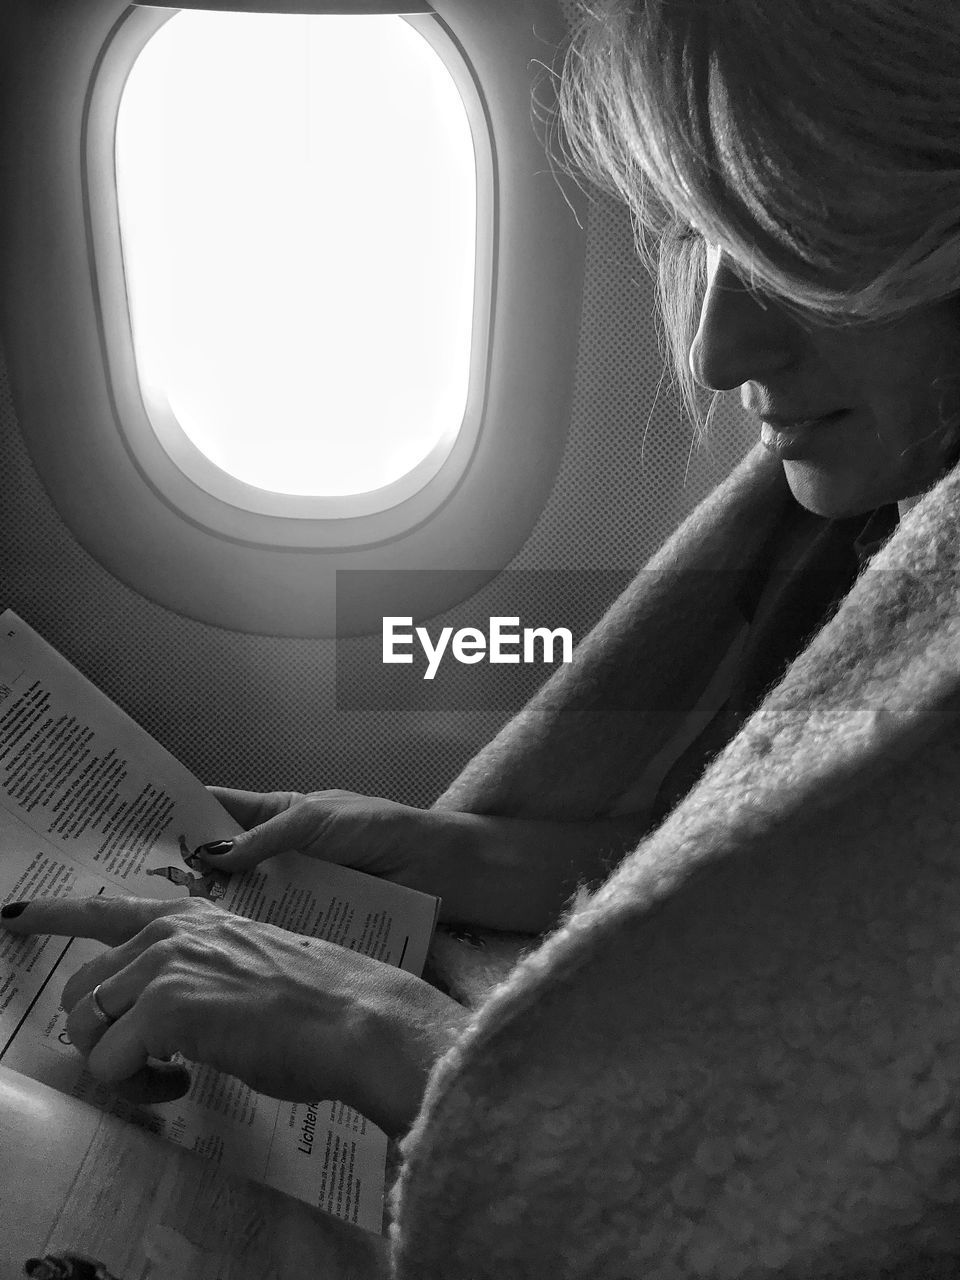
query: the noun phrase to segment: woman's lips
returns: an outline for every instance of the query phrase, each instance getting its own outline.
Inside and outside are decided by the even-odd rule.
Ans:
[[[782,419],[763,420],[761,431],[761,444],[769,451],[783,459],[799,458],[815,440],[819,428],[835,423],[848,411],[838,410],[820,417],[788,420]]]

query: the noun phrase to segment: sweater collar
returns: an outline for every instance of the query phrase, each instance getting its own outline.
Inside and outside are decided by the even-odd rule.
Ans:
[[[877,553],[897,527],[899,518],[897,504],[889,504],[877,508],[867,518],[859,533],[854,539],[852,545],[861,568]]]

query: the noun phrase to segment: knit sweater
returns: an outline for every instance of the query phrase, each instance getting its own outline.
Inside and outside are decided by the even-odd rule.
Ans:
[[[743,619],[743,629],[736,637],[731,652],[719,665],[711,694],[695,708],[686,733],[682,733],[646,782],[647,795],[657,786],[650,807],[652,824],[658,824],[695,783],[708,761],[732,739],[750,714],[847,593],[861,570],[897,524],[896,505],[879,508],[868,516],[831,520],[821,518],[792,503],[773,533],[759,561],[734,599]]]
[[[814,637],[693,787],[594,894],[582,894],[564,922],[483,999],[464,1034],[433,1070],[420,1114],[406,1139],[393,1203],[392,1264],[398,1280],[564,1277],[576,1278],[947,1275],[960,1248],[960,879],[956,852],[960,807],[960,601],[958,597],[960,468],[952,471],[911,510]],[[681,720],[683,688],[707,681],[735,605],[792,503],[780,466],[757,450],[685,523],[559,674],[445,796],[442,803],[483,812],[581,818],[616,810],[647,761],[663,750]],[[643,676],[624,684],[624,664],[636,661]]]

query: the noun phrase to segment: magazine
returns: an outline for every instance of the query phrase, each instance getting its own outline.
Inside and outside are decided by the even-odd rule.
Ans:
[[[241,875],[205,870],[192,856],[199,844],[234,836],[240,827],[195,777],[10,610],[0,615],[0,902],[103,893],[167,899],[202,894],[229,911],[342,945],[420,976],[441,905],[439,899],[374,877],[290,852]],[[191,1065],[192,1087],[179,1101],[140,1107],[124,1101],[91,1076],[69,1041],[59,995],[71,974],[103,947],[85,939],[0,934],[0,1065],[211,1159],[232,1173],[276,1189],[372,1232],[381,1232],[387,1138],[373,1123],[340,1101],[284,1102],[256,1093],[241,1081],[203,1066]]]
[[[76,1280],[300,1280],[309,1275],[335,1280],[388,1280],[387,1241],[271,1188],[230,1175],[224,1167],[0,1065],[0,1280],[22,1280],[28,1260],[46,1260],[47,1269],[32,1273]]]

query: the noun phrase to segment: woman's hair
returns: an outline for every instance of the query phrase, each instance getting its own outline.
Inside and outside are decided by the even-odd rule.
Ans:
[[[703,279],[704,240],[721,245],[737,265],[745,281],[818,322],[883,321],[960,292],[960,4],[933,0],[599,0],[579,0],[576,22],[563,56],[557,108],[559,150],[549,147],[564,169],[584,176],[628,204],[640,253],[658,259],[660,308],[676,374],[688,406],[696,402],[686,357],[695,328]]]

